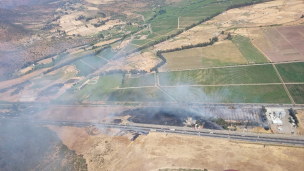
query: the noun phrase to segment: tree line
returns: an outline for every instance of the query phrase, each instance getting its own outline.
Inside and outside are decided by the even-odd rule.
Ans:
[[[289,113],[294,120],[295,122],[295,124],[297,127],[299,122],[297,117],[296,116],[297,113],[294,109],[290,108],[289,111]]]

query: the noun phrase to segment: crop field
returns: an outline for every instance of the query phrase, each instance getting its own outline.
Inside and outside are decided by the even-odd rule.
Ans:
[[[167,90],[175,98],[180,101],[191,102],[219,103],[278,103],[289,104],[291,103],[288,96],[285,91],[282,85],[266,85],[261,86],[253,85],[249,85],[245,86],[217,86],[195,87],[186,87],[188,86],[180,87],[167,87],[163,89]]]
[[[297,50],[300,55],[301,53],[302,58],[300,59],[304,60],[304,46],[303,48],[304,41],[303,37],[304,31],[304,25],[297,25],[299,26],[285,27],[278,27],[277,29],[280,34],[285,38],[286,38],[291,45]],[[301,36],[298,35],[300,34]]]
[[[66,92],[57,99],[56,101],[61,102],[82,102],[83,100],[94,101],[106,101],[107,99],[114,90],[115,92],[115,88],[119,87],[121,83],[122,79],[122,75],[120,74],[116,74],[112,75],[109,75],[101,76],[98,80],[96,84],[87,84],[84,88],[79,90],[75,92]]]
[[[123,48],[124,53],[125,52],[129,52],[139,47],[140,46],[132,45],[134,44],[129,44]]]
[[[156,102],[160,101],[165,102],[172,102],[173,100],[168,96],[162,92],[162,91],[155,87],[156,88],[143,88],[123,89],[119,89],[112,93],[108,100],[109,101],[121,101],[140,102]]]
[[[79,71],[80,72],[76,75],[79,76],[87,76],[87,75],[92,73],[107,63],[105,60],[99,57],[95,56],[91,56],[89,57],[88,57],[75,61],[74,64]]]
[[[155,74],[144,74],[146,75],[141,75],[136,77],[132,76],[130,77],[126,76],[124,79],[124,83],[120,86],[123,87],[133,87],[150,86],[154,86],[155,84]]]
[[[171,72],[163,72],[158,74],[160,83],[163,86],[186,85],[209,85],[232,84],[244,84],[267,83],[281,83],[272,65],[255,65],[253,66],[246,66],[223,68],[216,68],[196,70],[175,71]]]
[[[290,85],[286,85],[290,93],[296,104],[304,104],[304,84],[288,84]]]
[[[282,27],[274,28],[270,28],[265,31],[264,32],[265,35],[261,34],[255,42],[254,40],[254,42],[258,48],[259,47],[273,62],[292,61],[297,60],[304,61],[304,51],[303,44],[304,42],[302,38],[301,39],[301,34],[304,34],[304,29],[303,25],[299,25],[301,26]]]
[[[247,64],[247,60],[243,56],[236,46],[230,41],[223,41],[222,43],[213,45],[212,46],[192,48],[174,52],[166,53],[163,54],[167,61],[167,64],[162,67],[160,71],[178,70],[194,68],[210,67],[219,66],[236,65],[243,64]]]
[[[276,67],[280,74],[284,82],[290,83],[295,82],[304,82],[304,62],[295,62],[295,63],[277,64],[276,63]]]
[[[238,35],[234,37],[233,36],[232,42],[238,47],[240,51],[250,64],[250,62],[258,63],[262,63],[269,62],[265,56],[257,49],[251,43],[249,38],[242,36]]]
[[[109,60],[114,57],[117,53],[118,51],[112,49],[112,48],[108,48],[102,51],[102,52],[97,55],[98,56],[100,56],[104,58]]]

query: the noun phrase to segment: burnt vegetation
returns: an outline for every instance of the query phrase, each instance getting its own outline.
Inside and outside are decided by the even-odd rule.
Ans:
[[[127,110],[118,115],[124,116],[129,115],[131,116],[128,120],[135,123],[153,124],[158,125],[179,126],[185,126],[187,118],[190,117],[197,121],[198,125],[204,125],[204,128],[211,129],[223,129],[222,127],[213,122],[208,119],[210,118],[204,118],[201,114],[186,110],[187,109],[177,108],[158,108],[149,107],[145,108],[139,108],[131,110]]]

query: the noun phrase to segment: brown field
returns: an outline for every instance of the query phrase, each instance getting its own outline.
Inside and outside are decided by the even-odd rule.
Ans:
[[[117,69],[128,70],[128,71],[132,69],[143,70],[147,70],[145,71],[150,72],[150,69],[154,67],[155,65],[161,61],[162,60],[158,58],[151,52],[145,52],[141,54],[140,54],[130,57],[125,58],[121,58],[117,60],[108,62],[108,63],[93,73],[95,73],[95,74],[105,71]]]
[[[255,30],[253,34],[255,33],[260,35],[258,37],[254,39],[253,43],[272,61],[275,62],[290,61],[299,60],[303,61],[304,59],[303,52],[304,54],[304,49],[303,45],[304,41],[303,36],[304,38],[304,25],[299,25],[301,26],[280,27],[276,28],[260,29],[259,31]]]
[[[304,41],[304,25],[297,25],[299,26],[287,27],[281,27],[277,28],[278,32],[283,35],[294,48],[301,54],[303,58],[302,58],[304,61],[304,45],[303,47]]]
[[[166,41],[162,43],[155,45],[155,49],[165,50],[166,49],[172,49],[178,47],[180,47],[184,45],[195,44],[201,43],[208,42],[210,38],[214,37],[213,33],[219,33],[223,30],[222,29],[218,29],[218,27],[214,25],[210,25],[204,24],[195,27],[191,29],[186,31],[179,35],[174,38],[174,39]],[[222,40],[221,37],[220,40]]]
[[[169,168],[198,168],[202,169],[206,168],[210,171],[216,171],[229,169],[259,171],[287,171],[285,170],[301,171],[304,166],[302,159],[304,152],[304,148],[297,148],[278,146],[265,146],[262,144],[249,144],[238,142],[230,142],[229,140],[223,139],[181,135],[160,133],[150,133],[146,136],[141,135],[134,141],[130,141],[131,134],[126,134],[122,136],[113,136],[119,130],[105,129],[103,131],[109,134],[101,134],[93,136],[86,133],[85,128],[49,126],[49,128],[57,133],[59,137],[68,148],[75,151],[79,154],[83,154],[87,161],[89,170],[118,170],[131,171],[154,170]]]
[[[304,110],[297,110],[298,114],[296,115],[299,121],[298,135],[299,134],[303,136],[304,134]]]
[[[176,70],[186,69],[207,67],[216,66],[230,65],[241,64],[247,64],[246,60],[238,49],[235,44],[233,44],[230,40],[226,40],[217,43],[211,46],[200,48],[202,47],[167,53],[162,54],[167,60],[167,64],[161,67],[161,71]]]
[[[267,2],[241,8],[232,9],[225,12],[211,20],[206,23],[214,24],[222,28],[245,28],[263,26],[267,26],[275,24],[287,24],[295,21],[300,20],[301,14],[303,11],[304,5],[303,1],[299,0],[288,1],[280,0],[276,0]]]

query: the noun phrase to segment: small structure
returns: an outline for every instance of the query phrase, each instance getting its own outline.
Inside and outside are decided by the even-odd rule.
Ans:
[[[285,117],[286,113],[284,109],[282,108],[266,108],[267,112],[267,114],[272,115],[273,115],[278,118],[281,119]]]
[[[278,118],[277,117],[272,120],[273,124],[278,125],[282,125],[282,121]]]

